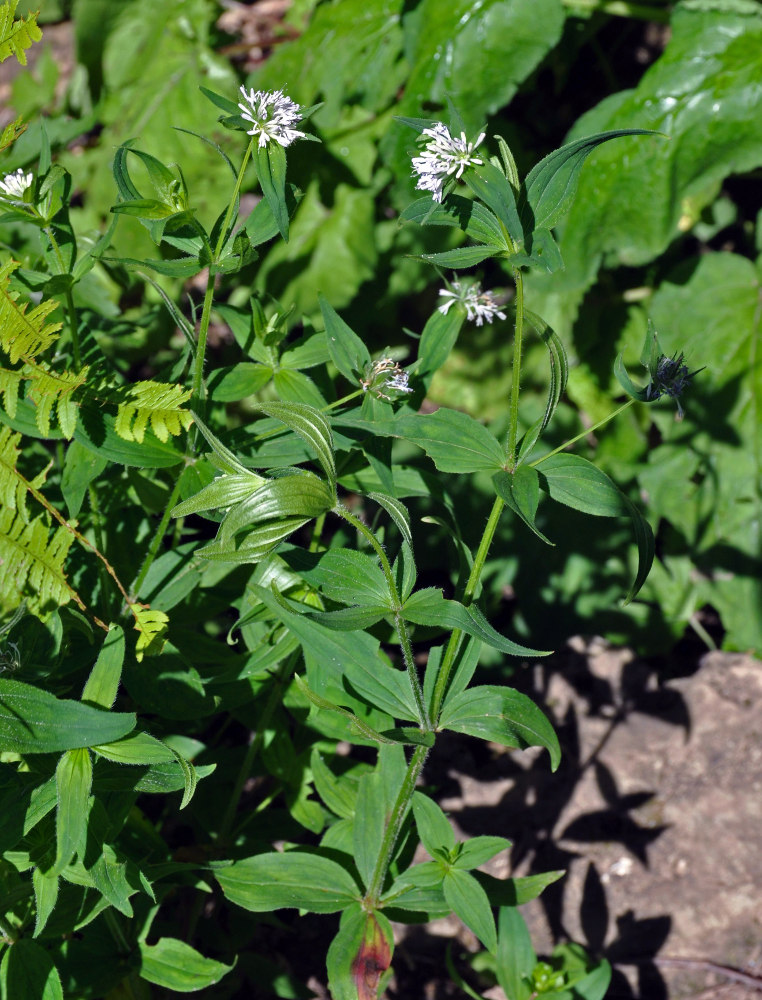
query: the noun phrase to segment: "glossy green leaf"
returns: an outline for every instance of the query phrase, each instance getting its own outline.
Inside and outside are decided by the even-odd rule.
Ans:
[[[266,479],[252,472],[227,474],[218,477],[196,494],[174,507],[171,513],[172,517],[184,517],[193,513],[230,507],[251,499],[267,483]]]
[[[357,799],[357,783],[347,780],[346,776],[337,777],[324,761],[322,756],[317,747],[313,747],[310,759],[310,764],[316,789],[321,798],[332,812],[344,819],[351,819],[354,815]]]
[[[244,565],[257,563],[268,555],[279,542],[286,538],[306,523],[309,518],[294,516],[268,521],[259,525],[240,539],[232,538],[225,542],[218,540],[208,544],[197,550],[196,555],[202,559],[218,562]]]
[[[579,174],[586,159],[597,147],[609,140],[626,136],[654,134],[650,129],[629,129],[610,130],[574,140],[549,154],[534,167],[527,176],[523,185],[519,204],[522,218],[527,230],[548,229],[556,225],[570,209],[577,189]]]
[[[511,688],[491,685],[470,688],[454,696],[446,698],[439,722],[439,727],[467,734],[505,746],[524,749],[530,746],[538,746],[546,748],[550,754],[552,770],[556,769],[560,761],[561,751],[555,731],[544,713],[527,697]]]
[[[237,401],[257,393],[272,379],[273,371],[269,366],[263,364],[248,362],[242,362],[234,366],[224,369],[219,369],[211,374],[209,378],[209,394],[211,398],[219,402],[226,402]]]
[[[35,923],[34,936],[41,934],[55,906],[58,897],[59,885],[59,875],[41,871],[37,866],[32,873],[32,877],[35,900]]]
[[[57,844],[56,859],[54,871],[57,875],[68,865],[83,842],[87,825],[88,805],[93,773],[92,761],[88,748],[67,750],[61,757],[56,769],[56,781],[58,802],[56,816],[56,840]]]
[[[150,945],[143,941],[139,942],[140,962],[140,976],[149,982],[173,991],[183,993],[195,992],[218,983],[233,967],[203,956],[192,947],[183,941],[174,938],[162,937],[154,944]]]
[[[468,870],[480,867],[499,853],[510,848],[511,842],[504,837],[483,835],[474,837],[461,845],[460,853],[453,863],[454,868]]]
[[[257,145],[254,158],[258,178],[263,195],[272,213],[281,236],[287,243],[289,236],[289,213],[286,201],[286,154],[284,149],[278,142],[270,142],[262,146]]]
[[[310,553],[295,547],[283,553],[286,563],[297,572],[312,586],[316,587],[330,600],[350,605],[357,604],[371,606],[389,604],[389,590],[384,575],[375,556],[349,549],[331,549],[321,554]]]
[[[335,504],[335,496],[327,484],[312,473],[304,471],[277,479],[269,480],[250,495],[247,499],[243,499],[228,511],[221,524],[218,537],[221,544],[226,544],[240,531],[258,523],[276,518],[280,520],[291,517],[314,518],[330,509]]]
[[[297,434],[316,455],[334,491],[336,482],[336,474],[332,433],[330,423],[324,414],[314,407],[303,403],[291,402],[271,402],[258,404],[257,409],[282,423]]]
[[[506,460],[502,446],[487,428],[465,413],[453,409],[441,408],[433,414],[408,416],[398,419],[394,425],[396,436],[404,437],[425,450],[439,471],[456,473],[482,471],[496,471],[502,468]]]
[[[0,966],[0,995],[7,1000],[63,1000],[64,996],[59,974],[47,950],[28,938],[21,938],[6,948]]]
[[[526,466],[519,466],[513,474],[503,471],[495,474],[492,479],[496,494],[519,516],[535,535],[547,544],[554,545],[536,526],[535,520],[539,499],[539,478],[536,469]]]
[[[134,713],[107,712],[76,701],[59,699],[49,692],[15,680],[0,678],[0,749],[17,753],[48,753],[91,746],[116,740],[130,732],[137,723]]]
[[[295,908],[317,913],[332,913],[343,909],[359,898],[360,892],[351,875],[335,861],[317,854],[298,851],[280,853],[274,852],[248,858],[216,871],[215,876],[226,898],[245,909],[255,912],[268,912],[283,908]]]
[[[448,852],[455,847],[455,837],[451,824],[439,806],[432,799],[420,792],[415,792],[412,801],[412,805],[418,833],[422,843],[431,857],[436,859],[438,851],[444,850]]]
[[[488,951],[494,954],[497,948],[497,935],[494,918],[486,893],[480,884],[469,872],[457,869],[451,869],[444,878],[443,889],[445,898],[455,914],[473,931]]]
[[[429,388],[433,374],[444,365],[461,332],[466,315],[464,307],[457,304],[443,314],[437,307],[428,319],[422,333],[418,348],[418,358],[414,376],[423,380],[425,387]]]
[[[344,377],[353,384],[357,384],[359,378],[362,374],[366,365],[370,363],[370,355],[364,343],[341,318],[321,294],[319,300],[326,332],[328,348],[333,362]]]
[[[599,131],[639,126],[665,133],[670,139],[625,139],[599,150],[595,164],[583,171],[574,205],[564,226],[561,245],[567,273],[558,276],[557,286],[572,289],[588,287],[604,258],[611,265],[639,266],[653,259],[700,218],[703,208],[713,201],[724,177],[758,169],[762,163],[762,119],[757,112],[759,104],[758,82],[762,71],[762,10],[757,3],[703,4],[690,2],[676,5],[671,18],[669,42],[659,59],[645,72],[636,88],[610,96],[576,123],[572,138]]]
[[[516,204],[515,193],[502,171],[492,163],[486,162],[480,166],[469,170],[464,175],[464,180],[476,197],[489,207],[506,231],[509,237],[517,244],[522,244],[524,235]]]
[[[529,1000],[535,994],[531,984],[532,972],[538,962],[525,921],[519,912],[515,907],[501,907],[498,919],[498,936],[496,973],[500,985],[510,1000]]]
[[[637,508],[615,485],[609,477],[586,459],[576,455],[560,453],[542,461],[540,468],[540,483],[552,498],[574,509],[596,516],[627,516],[631,519],[638,551],[638,568],[635,580],[627,596],[628,601],[634,597],[645,582],[654,559],[655,547],[652,529]]]
[[[317,694],[341,703],[346,701],[345,683],[373,705],[395,718],[418,722],[418,714],[412,689],[406,672],[384,665],[379,657],[379,642],[367,633],[347,633],[330,631],[312,620],[306,615],[296,613],[286,604],[279,601],[266,589],[250,585],[264,603],[300,641],[305,651],[319,668],[319,672],[310,677],[310,685]]]
[[[463,269],[472,267],[490,258],[500,256],[499,252],[494,246],[482,245],[473,245],[452,250],[421,255],[421,259],[442,268]]]
[[[113,705],[117,695],[125,652],[125,637],[121,626],[112,624],[83,690],[82,701],[95,706],[108,709]]]
[[[441,204],[433,201],[431,197],[423,197],[414,202],[400,214],[400,222],[409,221],[421,224],[452,227],[459,228],[478,243],[489,245],[503,251],[510,251],[510,247],[496,215],[478,201],[473,200],[456,195],[448,195]]]
[[[406,620],[422,625],[453,629],[459,629],[467,634],[478,638],[492,647],[510,655],[534,657],[550,655],[550,651],[534,650],[516,643],[497,632],[487,621],[475,605],[465,606],[454,600],[446,600],[443,596],[442,591],[435,588],[430,588],[413,593],[405,603],[403,613]]]

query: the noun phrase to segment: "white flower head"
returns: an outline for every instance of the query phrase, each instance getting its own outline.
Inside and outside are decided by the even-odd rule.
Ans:
[[[408,373],[390,358],[383,357],[366,365],[360,384],[364,391],[368,392],[380,399],[390,401],[394,399],[398,393],[405,394],[410,394],[413,390],[408,383]]]
[[[31,185],[33,181],[33,173],[26,173],[20,168],[14,172],[7,174],[0,183],[0,190],[6,197],[18,200],[22,198],[24,193]]]
[[[439,291],[439,295],[448,299],[439,308],[439,312],[446,315],[451,306],[456,302],[460,302],[465,306],[468,320],[481,327],[484,323],[491,324],[497,318],[504,321],[507,317],[505,313],[500,310],[492,292],[482,290],[479,282],[463,287],[459,281],[454,281],[450,287]]]
[[[443,123],[435,123],[434,127],[424,129],[419,141],[426,136],[428,140],[421,154],[412,158],[413,175],[418,178],[416,189],[431,191],[434,201],[441,203],[443,196],[443,189],[447,178],[454,175],[459,179],[467,167],[474,165],[480,165],[484,162],[473,154],[485,137],[485,133],[481,133],[474,142],[468,142],[464,131],[459,138],[454,138]]]
[[[282,90],[273,92],[249,90],[248,94],[243,85],[239,90],[246,103],[239,103],[243,119],[251,123],[252,127],[246,134],[258,137],[258,147],[263,147],[273,139],[285,148],[295,140],[306,136],[294,127],[302,121],[300,106],[284,94]]]

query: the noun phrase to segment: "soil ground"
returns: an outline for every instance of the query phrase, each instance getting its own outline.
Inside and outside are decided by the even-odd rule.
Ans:
[[[565,757],[556,775],[550,775],[546,755],[487,746],[482,758],[477,741],[456,738],[433,761],[425,779],[440,788],[440,802],[464,837],[488,833],[511,838],[513,850],[495,858],[490,869],[497,877],[566,868],[567,876],[523,909],[538,952],[548,953],[556,941],[573,939],[608,957],[616,969],[608,996],[663,1000],[757,1000],[762,989],[762,663],[744,655],[713,652],[692,661],[654,664],[638,661],[630,652],[579,642],[548,670],[538,666],[525,687],[554,716]],[[430,998],[463,997],[462,991],[446,986],[441,938],[458,938],[460,957],[478,947],[471,934],[453,919],[430,925],[425,933],[403,929],[395,959],[398,981],[388,993],[400,998],[413,996],[404,984],[423,954],[430,969],[422,995]],[[491,1000],[503,1000],[499,988],[485,992]]]

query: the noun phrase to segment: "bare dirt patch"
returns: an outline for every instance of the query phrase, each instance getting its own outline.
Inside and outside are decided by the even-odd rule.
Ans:
[[[556,775],[549,774],[547,755],[517,754],[492,746],[482,751],[475,741],[455,739],[433,759],[425,780],[440,786],[440,801],[464,837],[486,833],[503,835],[514,841],[511,856],[497,856],[490,871],[498,876],[565,868],[568,875],[523,909],[539,952],[549,952],[555,942],[571,938],[608,957],[616,969],[610,998],[746,1000],[761,997],[762,985],[762,663],[742,654],[710,653],[693,662],[651,664],[639,661],[629,651],[580,643],[550,669],[539,667],[527,688],[554,715],[565,757]],[[390,995],[406,996],[404,965],[425,942],[417,929],[394,958],[400,982]],[[429,927],[430,934],[457,938],[464,951],[477,947],[471,935],[451,919]],[[427,988],[430,997],[461,996],[441,980]],[[435,968],[437,949],[430,939],[425,964]],[[499,988],[486,994],[498,1000],[503,995]]]

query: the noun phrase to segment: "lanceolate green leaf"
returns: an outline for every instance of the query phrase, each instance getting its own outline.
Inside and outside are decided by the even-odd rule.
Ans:
[[[439,722],[440,727],[468,734],[506,746],[524,749],[530,746],[540,746],[548,749],[551,759],[551,766],[554,771],[560,761],[561,751],[555,731],[544,713],[526,696],[508,687],[494,686],[482,686],[469,689],[446,699]]]
[[[394,423],[395,435],[409,440],[425,450],[439,471],[456,473],[482,471],[496,471],[502,468],[506,460],[502,446],[487,428],[466,414],[452,409],[441,408],[433,414],[406,416],[399,419]]]
[[[628,601],[634,597],[643,585],[652,565],[655,551],[653,533],[649,525],[637,508],[615,485],[609,477],[590,462],[580,456],[560,453],[541,462],[539,467],[540,483],[552,498],[570,507],[595,516],[627,516],[631,519],[638,549],[638,568],[635,580],[627,596]]]
[[[255,912],[267,912],[284,908],[295,908],[317,913],[330,913],[342,910],[360,897],[360,891],[351,875],[334,861],[316,854],[299,851],[280,853],[274,852],[255,856],[218,870],[215,874],[226,898],[247,910]]]
[[[27,938],[21,938],[6,948],[0,966],[0,995],[5,998],[17,1000],[63,1000],[64,996],[59,974],[47,950],[37,943]]]
[[[140,943],[140,978],[175,992],[186,993],[194,992],[213,985],[220,981],[233,967],[205,957],[185,942],[178,939],[163,937],[155,944]]]
[[[332,490],[335,490],[336,474],[331,426],[324,414],[314,407],[303,403],[293,402],[272,402],[259,404],[257,408],[268,415],[278,420],[295,432],[316,455],[325,472]]]
[[[56,771],[56,778],[58,802],[56,816],[56,838],[57,846],[55,870],[59,874],[68,865],[83,842],[87,825],[88,803],[92,781],[93,768],[90,753],[86,748],[65,751],[60,759]]]
[[[464,179],[475,195],[489,207],[505,229],[509,237],[514,243],[519,244],[523,241],[523,228],[517,211],[514,191],[502,171],[492,163],[486,162],[481,165],[464,173]]]
[[[86,683],[82,695],[82,701],[101,708],[110,709],[116,699],[125,653],[125,639],[123,629],[118,625],[112,625]]]
[[[630,135],[656,135],[649,129],[616,129],[578,139],[556,150],[547,156],[530,171],[523,185],[519,201],[519,207],[525,228],[529,231],[552,228],[568,212],[576,191],[579,173],[586,158],[600,145],[608,140]]]
[[[344,377],[355,385],[359,376],[363,374],[363,369],[371,360],[370,355],[364,343],[341,318],[321,294],[319,300],[325,326],[328,348],[333,362]]]
[[[443,891],[446,900],[456,914],[477,936],[489,952],[494,953],[497,947],[497,934],[493,915],[486,893],[473,875],[466,871],[451,869],[444,878]]]
[[[510,655],[534,657],[549,655],[549,651],[534,650],[515,643],[498,633],[487,621],[478,609],[473,605],[466,607],[458,602],[444,599],[441,590],[433,588],[419,591],[411,595],[405,603],[403,613],[406,620],[422,625],[459,629],[467,634],[478,638],[495,648]]]
[[[519,516],[535,535],[545,542],[550,545],[554,544],[538,529],[535,523],[535,518],[539,500],[539,478],[536,469],[526,466],[519,466],[513,474],[504,471],[497,473],[493,476],[493,485],[498,496]]]
[[[59,699],[49,692],[18,681],[0,678],[0,746],[2,750],[20,753],[46,753],[91,746],[116,740],[132,731],[136,723],[135,714],[109,712],[74,701]]]
[[[255,154],[255,162],[257,174],[264,197],[271,210],[281,236],[287,243],[289,234],[289,214],[286,199],[286,154],[282,146],[276,142],[271,142],[263,146],[257,146]]]

